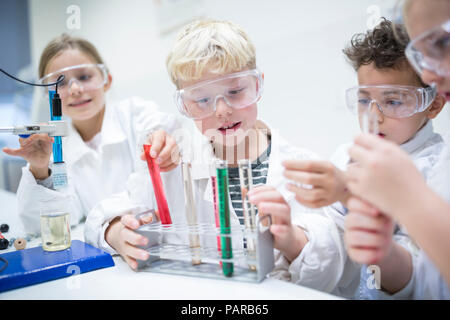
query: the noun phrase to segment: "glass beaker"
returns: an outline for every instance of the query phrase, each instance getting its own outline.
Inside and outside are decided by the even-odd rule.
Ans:
[[[70,224],[69,203],[71,200],[69,196],[65,197],[41,200],[40,201],[40,214],[41,230],[42,246],[44,251],[58,251],[66,249],[71,246]]]

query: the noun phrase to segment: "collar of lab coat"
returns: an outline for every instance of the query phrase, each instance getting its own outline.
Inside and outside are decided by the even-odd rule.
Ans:
[[[420,147],[429,139],[434,135],[433,125],[431,120],[428,120],[424,127],[419,130],[411,139],[399,146],[403,149],[403,150],[409,154],[413,153],[416,150]]]
[[[120,143],[126,140],[125,134],[121,126],[113,105],[105,106],[105,111],[101,131],[101,143],[99,147],[101,150],[105,146]],[[89,153],[93,152],[82,139],[80,135],[73,125],[74,124],[70,123],[69,130],[69,134],[65,140],[65,147],[63,150],[63,156],[67,162],[74,163]]]
[[[194,143],[192,144],[195,157],[196,160],[192,162],[191,175],[194,182],[198,180],[207,179],[209,180],[211,176],[211,168],[210,164],[212,164],[215,158],[212,147],[208,139],[205,137],[195,128],[192,136]],[[271,137],[271,152],[269,158],[269,164],[268,173],[266,181],[266,185],[271,185],[277,188],[278,187],[283,184],[282,166],[280,164],[282,160],[282,153],[285,148],[285,144],[279,135],[278,131],[271,128],[261,120],[257,120],[257,126],[260,128],[269,130]],[[212,199],[212,188],[211,183],[207,183],[203,197],[205,199]],[[199,144],[198,141],[202,141]]]

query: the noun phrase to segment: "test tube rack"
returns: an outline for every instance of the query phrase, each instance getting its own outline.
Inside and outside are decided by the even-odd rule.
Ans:
[[[273,270],[274,262],[273,237],[269,230],[270,222],[270,216],[265,216],[260,222],[257,217],[257,227],[254,231],[244,228],[243,224],[231,226],[231,232],[227,234],[221,234],[220,229],[214,224],[199,223],[192,225],[179,223],[169,224],[163,224],[156,222],[141,226],[135,231],[149,239],[148,245],[140,247],[145,250],[151,255],[147,261],[138,260],[138,271],[144,271],[189,276],[258,283],[264,280],[269,272]],[[224,260],[217,246],[217,237],[230,237],[233,244],[233,258]],[[225,277],[222,270],[222,263],[233,263],[234,267],[233,276]],[[250,240],[256,243],[256,256],[249,255],[243,244]],[[199,237],[201,245],[195,248],[190,247],[189,238],[194,235]],[[201,263],[193,264],[193,257],[200,258]]]

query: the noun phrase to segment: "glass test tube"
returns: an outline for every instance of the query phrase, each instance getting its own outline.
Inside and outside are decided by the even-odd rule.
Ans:
[[[248,193],[253,187],[253,181],[251,167],[251,163],[249,159],[243,159],[238,161],[239,175],[241,191],[243,213],[244,217],[244,226],[247,232],[248,232],[252,235],[256,228],[256,214],[254,205],[248,201]],[[253,237],[247,235],[247,253],[249,257],[256,260],[256,247],[255,242]],[[256,270],[256,266],[253,264],[249,264],[249,268],[252,270]]]
[[[370,107],[368,108],[362,112],[361,117],[361,129],[363,133],[368,133],[378,135],[379,131],[378,124],[378,118],[376,114],[370,111]]]
[[[228,177],[228,166],[226,161],[222,160],[218,160],[216,163],[217,179],[218,202],[219,206],[219,211],[220,225],[221,235],[230,235],[231,233],[229,202]],[[221,241],[222,259],[232,259],[232,244],[230,236],[222,236]],[[222,268],[223,272],[226,277],[232,277],[234,268],[233,263],[222,261]]]
[[[186,214],[187,222],[189,226],[195,228],[197,225],[197,218],[192,184],[191,171],[191,163],[184,160],[181,164],[183,180]],[[189,237],[190,247],[193,252],[192,257],[192,264],[196,265],[201,263],[200,252],[200,241],[198,233],[197,234],[189,232]]]
[[[150,173],[153,186],[157,203],[158,211],[160,218],[162,224],[172,224],[172,222],[167,202],[161,178],[159,167],[155,160],[150,156],[151,145],[145,144],[143,146],[146,159],[148,167]]]
[[[211,164],[210,169],[211,179],[213,198],[214,212],[216,229],[217,228],[218,230],[220,227],[220,222],[219,213],[218,202],[217,181],[217,175],[216,170],[213,164]],[[220,254],[221,248],[221,241],[219,235],[217,238],[217,247]]]

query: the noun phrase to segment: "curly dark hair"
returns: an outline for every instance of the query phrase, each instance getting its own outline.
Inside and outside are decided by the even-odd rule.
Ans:
[[[395,24],[383,17],[382,22],[373,29],[366,32],[355,34],[352,38],[350,43],[343,51],[349,61],[356,71],[363,65],[367,65],[373,62],[376,68],[381,69],[391,68],[392,69],[402,69],[409,66],[405,53],[405,49],[409,39],[408,35],[405,28],[402,24]]]

